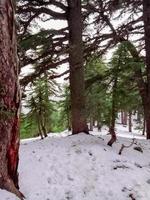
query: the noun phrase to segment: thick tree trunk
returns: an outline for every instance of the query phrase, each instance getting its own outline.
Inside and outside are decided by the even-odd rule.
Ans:
[[[149,0],[143,0],[143,16],[144,22],[145,38],[145,42],[146,58],[146,68],[147,80],[146,91],[145,104],[148,104],[144,106],[148,108],[146,109],[144,109],[145,114],[146,126],[147,139],[150,139],[150,4]]]
[[[132,112],[130,110],[129,114],[128,123],[129,128],[129,132],[132,132]]]
[[[0,0],[0,188],[5,189],[16,194],[21,199],[23,199],[23,195],[18,191],[19,186],[18,185],[18,171],[17,173],[19,157],[18,155],[19,145],[19,119],[20,97],[19,92],[18,73],[18,69],[16,47],[16,36],[14,20],[14,1],[8,0]]]
[[[86,122],[85,113],[85,87],[84,78],[83,57],[83,52],[82,33],[83,24],[82,26],[81,4],[81,0],[67,0],[68,4],[68,16],[69,36],[69,47],[70,47],[69,51],[69,55],[70,75],[70,80],[71,100],[71,112],[72,118],[71,116],[72,122],[72,133],[75,134],[82,132],[84,132],[88,133],[88,127]]]

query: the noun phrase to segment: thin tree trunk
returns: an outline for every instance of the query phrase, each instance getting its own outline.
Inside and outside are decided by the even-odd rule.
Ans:
[[[40,105],[39,112],[40,124],[42,131],[42,132],[45,138],[46,136],[47,138],[47,133],[46,128],[44,122],[44,118],[43,114],[44,116],[43,111],[42,105],[43,107],[42,100],[42,92],[40,88],[39,93],[39,101]]]
[[[148,103],[144,104],[144,114],[146,126],[146,138],[149,139],[150,139],[150,113],[148,109],[150,109],[150,103],[146,102]]]
[[[137,121],[140,125],[141,121],[141,117],[139,109],[137,112]]]
[[[70,80],[71,100],[71,112],[72,118],[71,116],[72,122],[72,133],[75,134],[82,132],[84,132],[88,133],[88,127],[86,122],[85,111],[85,86],[84,77],[83,56],[83,50],[82,33],[83,25],[82,21],[81,8],[81,0],[67,0],[68,4],[68,15],[69,37],[69,47],[70,47],[69,51],[69,55],[70,75]]]
[[[68,110],[67,117],[67,123],[68,131],[71,131],[71,119],[70,112]]]
[[[43,137],[43,133],[41,127],[39,115],[38,113],[37,118],[37,122],[38,126],[39,134],[41,137],[41,139],[45,139]]]
[[[90,117],[90,131],[93,131],[93,117]]]
[[[132,132],[132,112],[130,110],[129,114],[128,123],[129,128],[129,132]]]
[[[97,127],[98,131],[101,131],[101,125],[100,121],[97,121]]]
[[[142,135],[145,135],[145,130],[146,126],[145,117],[143,119],[143,128]]]
[[[40,123],[43,135],[45,136],[43,137],[47,137],[48,136],[47,133],[46,127],[44,123],[44,116],[42,116],[43,114],[41,110],[40,121]]]
[[[20,199],[23,199],[23,195],[19,192],[18,177],[18,164],[19,158],[18,154],[19,148],[19,121],[20,99],[20,95],[18,77],[18,66],[16,48],[17,50],[16,43],[16,36],[14,18],[14,2],[10,0],[1,0],[0,3],[0,188],[5,189],[16,194]]]
[[[121,122],[123,125],[127,125],[127,112],[125,111],[121,111]]]
[[[121,124],[124,124],[124,117],[122,109],[121,112]]]
[[[127,112],[125,111],[123,112],[124,116],[124,120],[123,125],[127,125]]]
[[[108,143],[109,146],[113,146],[112,145],[116,140],[115,126],[116,116],[115,117],[116,113],[116,94],[117,82],[117,78],[115,78],[114,85],[113,84],[112,99],[112,107],[111,116],[111,120],[110,124],[109,131],[111,135],[111,138],[109,142]]]
[[[47,135],[47,131],[44,125],[42,123],[42,130],[45,138],[46,137],[49,135]]]
[[[44,72],[45,80],[46,94],[45,98],[47,103],[48,102],[50,101],[49,98],[49,92],[48,77],[48,72],[46,71]],[[48,129],[47,124],[48,121],[50,123],[50,119],[48,120],[48,117],[46,113],[43,117],[43,124],[45,131],[44,129],[45,135],[44,133],[45,137],[49,136],[47,134],[47,127]]]
[[[96,122],[94,117],[93,120],[93,127],[95,127],[95,122]]]
[[[47,133],[46,120],[47,122],[46,116],[43,116],[42,123],[42,128],[44,135],[44,137],[47,137],[48,136]],[[44,114],[43,113],[43,115],[44,115]]]

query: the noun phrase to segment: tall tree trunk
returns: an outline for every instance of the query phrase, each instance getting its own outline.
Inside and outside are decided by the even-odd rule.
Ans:
[[[71,118],[69,110],[67,113],[67,125],[68,131],[71,131]]]
[[[123,113],[123,125],[127,125],[127,112],[125,110]]]
[[[90,131],[93,131],[93,117],[91,115],[90,120]]]
[[[143,117],[143,128],[142,135],[145,135],[145,130],[146,126],[145,117]]]
[[[96,121],[94,117],[93,120],[93,127],[97,126],[95,125]]]
[[[121,112],[121,124],[124,124],[124,117],[122,109]]]
[[[39,114],[37,114],[37,122],[38,126],[39,134],[41,137],[41,139],[45,139],[43,137],[43,133],[41,127]]]
[[[42,110],[42,106],[39,111],[39,119],[40,117],[39,121],[42,132],[42,135],[44,135],[44,137],[47,137],[47,133],[46,128],[44,124],[44,118]],[[41,101],[42,101],[41,97],[40,100]],[[41,103],[41,105],[42,105],[42,104]]]
[[[102,126],[100,121],[97,121],[97,127],[98,131],[101,131]]]
[[[142,101],[146,126],[146,135],[147,139],[150,139],[150,92],[148,88],[150,88],[150,76],[148,68],[150,68],[150,64],[148,60],[147,62],[148,58],[146,61],[146,69],[147,81],[144,80],[142,74],[142,70],[139,68],[135,67],[135,76],[137,84]],[[140,63],[141,61],[141,59],[138,52],[135,47],[130,41],[128,44],[128,49],[133,57],[135,62]],[[150,4],[149,6],[148,1],[142,1],[145,2],[143,6],[144,20],[144,25],[145,29],[147,29],[146,26],[149,26],[150,28],[150,19],[148,13],[147,11],[146,13],[147,7],[150,9]],[[147,42],[150,45],[149,40],[145,39],[146,49],[146,58],[149,57],[150,54],[148,55],[147,50],[150,46],[149,47],[146,46],[148,46]],[[145,38],[148,37],[150,38],[146,32],[148,31],[145,31]],[[150,51],[150,50],[148,50],[149,53]]]
[[[150,139],[150,4],[149,0],[143,0],[143,16],[144,22],[145,38],[145,42],[146,58],[146,66],[147,82],[146,93],[147,93],[144,104],[145,104],[144,106],[148,108],[144,108],[146,124],[147,139]]]
[[[48,136],[47,133],[46,121],[46,119],[47,121],[46,116],[45,117],[43,112],[42,111],[41,122],[41,127],[45,138],[46,137]]]
[[[16,194],[20,199],[23,199],[23,195],[17,190],[19,189],[18,182],[18,164],[19,158],[18,154],[19,148],[19,121],[20,95],[18,79],[18,69],[16,48],[16,38],[14,14],[14,1],[8,0],[0,0],[0,188],[5,189]]]
[[[137,112],[137,121],[140,125],[141,121],[141,114],[139,110]]]
[[[82,32],[83,26],[82,22],[81,7],[81,0],[67,0],[68,4],[68,15],[69,37],[69,55],[70,75],[70,80],[71,100],[71,112],[72,118],[71,116],[72,122],[72,133],[75,134],[82,132],[84,132],[88,133],[88,127],[86,122],[85,113],[85,88],[84,77],[83,56],[83,51]]]
[[[122,110],[121,113],[121,124],[123,125],[127,125],[127,112]]]
[[[150,109],[150,102],[147,102],[147,104],[144,103],[144,113],[146,128],[146,138],[149,139],[150,139],[150,111],[149,113]]]
[[[44,137],[45,137],[49,136],[47,135],[47,131],[44,125],[43,124],[42,122],[41,125],[42,131],[44,135]]]
[[[113,84],[112,99],[112,104],[111,119],[110,124],[109,131],[111,135],[111,138],[109,142],[108,143],[109,146],[113,146],[112,145],[116,140],[115,126],[116,116],[116,94],[117,82],[117,78],[115,78],[114,85]]]
[[[129,111],[129,116],[128,120],[129,132],[132,132],[132,113],[133,112]]]

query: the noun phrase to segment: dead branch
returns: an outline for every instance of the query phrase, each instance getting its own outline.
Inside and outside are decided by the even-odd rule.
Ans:
[[[121,155],[124,148],[129,148],[134,144],[135,140],[135,139],[134,137],[130,145],[124,145],[123,143],[120,149],[118,154]]]

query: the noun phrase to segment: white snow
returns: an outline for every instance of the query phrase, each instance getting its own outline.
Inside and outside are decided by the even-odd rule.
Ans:
[[[20,183],[20,189],[26,197],[27,200],[133,200],[134,197],[137,200],[150,200],[150,141],[146,141],[139,133],[135,132],[133,134],[129,133],[125,127],[117,126],[118,140],[112,147],[107,146],[107,143],[111,136],[105,134],[108,132],[104,128],[102,132],[93,132],[94,136],[82,133],[74,136],[67,136],[69,132],[63,132],[60,136],[62,137],[56,137],[57,134],[50,134],[48,138],[41,140],[39,138],[22,141],[20,149],[20,163],[19,167]],[[17,197],[3,190],[0,190],[0,200],[17,200]],[[122,144],[130,144],[133,137],[137,138],[134,145],[127,149],[123,150],[122,155],[117,155],[120,149]],[[133,149],[135,146],[142,147],[143,153]]]

